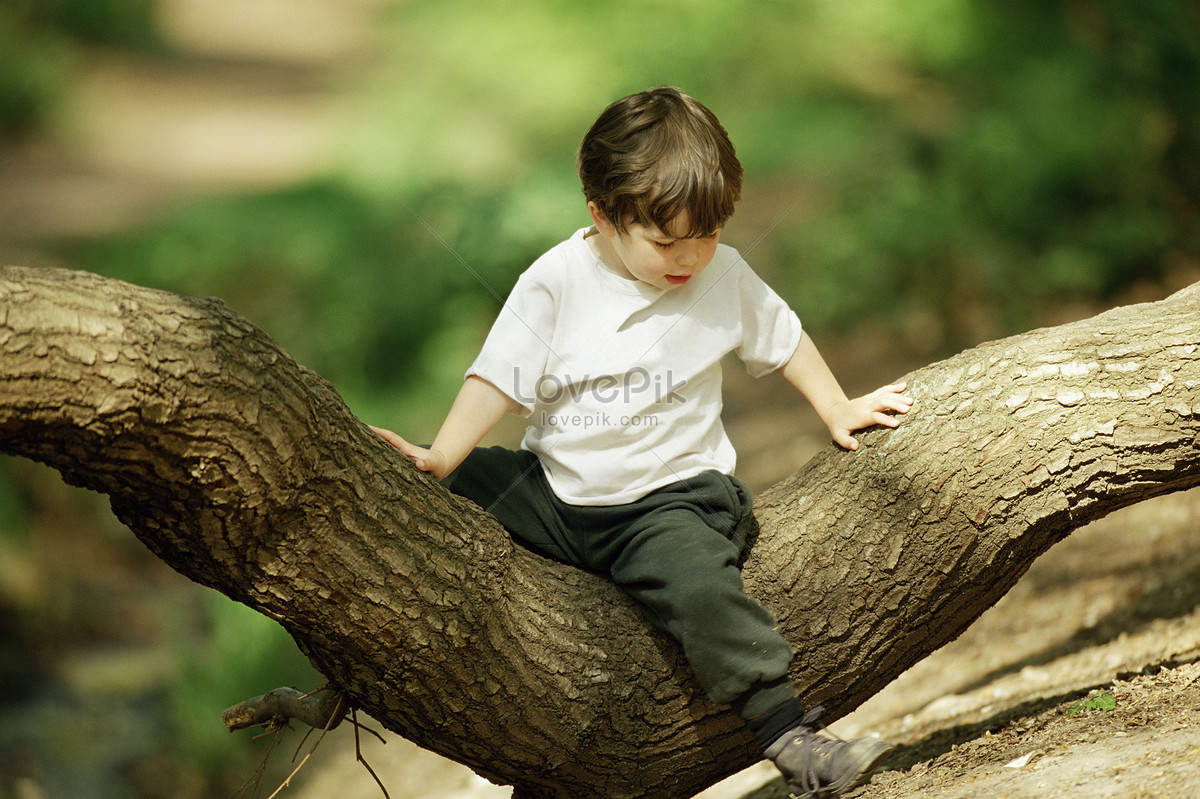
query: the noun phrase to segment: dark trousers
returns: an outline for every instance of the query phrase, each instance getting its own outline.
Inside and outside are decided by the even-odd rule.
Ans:
[[[739,561],[745,550],[752,503],[751,493],[741,480],[713,471],[669,485],[627,505],[583,506],[564,503],[552,492],[535,454],[495,447],[476,449],[445,482],[446,487],[494,514],[519,543],[547,557],[610,577],[636,602],[649,621],[678,639],[700,684],[714,702],[735,703],[739,713],[749,718],[795,696],[786,674],[793,653],[772,616],[743,590]]]

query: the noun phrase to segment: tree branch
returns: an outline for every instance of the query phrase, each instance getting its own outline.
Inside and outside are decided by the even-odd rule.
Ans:
[[[231,732],[272,723],[285,723],[290,720],[295,720],[319,730],[330,730],[336,728],[349,710],[346,698],[336,691],[326,687],[313,692],[303,692],[291,687],[281,687],[229,707],[221,715],[222,724]]]

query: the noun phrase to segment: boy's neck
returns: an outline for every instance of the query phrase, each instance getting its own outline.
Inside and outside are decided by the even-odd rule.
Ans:
[[[633,282],[638,280],[621,263],[608,240],[603,236],[599,235],[598,229],[594,226],[584,233],[585,242],[591,247],[592,251],[601,267],[615,275],[623,279]]]

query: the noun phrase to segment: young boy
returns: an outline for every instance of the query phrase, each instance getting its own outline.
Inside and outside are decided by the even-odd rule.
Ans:
[[[852,432],[875,425],[894,427],[912,404],[901,383],[849,401],[789,307],[719,237],[740,195],[742,169],[724,129],[709,109],[675,89],[659,88],[619,100],[602,113],[581,143],[577,166],[593,224],[538,258],[515,285],[431,447],[417,447],[387,429],[376,431],[427,472],[497,516],[519,542],[549,557],[609,576],[636,601],[649,621],[673,635],[681,644],[698,680],[714,701],[732,704],[798,796],[834,797],[865,781],[892,747],[874,739],[835,741],[815,734],[786,672],[793,653],[768,611],[744,593],[739,568],[753,500],[745,485],[732,476],[736,456],[721,423],[721,359],[735,351],[755,377],[777,371],[811,402],[839,446],[858,449]],[[520,451],[477,447],[484,435],[510,411],[530,420]]]

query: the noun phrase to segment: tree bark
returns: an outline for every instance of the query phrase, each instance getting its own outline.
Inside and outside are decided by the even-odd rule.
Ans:
[[[737,717],[704,699],[676,645],[646,625],[625,597],[602,578],[547,561],[515,546],[491,516],[447,492],[368,431],[323,379],[292,361],[270,338],[217,301],[185,298],[75,271],[0,269],[0,450],[48,463],[74,484],[107,493],[116,516],[175,570],[279,621],[328,680],[384,726],[528,797],[688,797],[759,756]],[[790,673],[807,705],[824,704],[830,720],[844,715],[920,659],[957,636],[1011,587],[1037,556],[1074,529],[1123,506],[1200,483],[1200,283],[1159,303],[1121,308],[1081,322],[985,344],[907,376],[916,405],[896,431],[867,431],[856,454],[830,447],[761,497],[755,509],[761,534],[744,570],[747,589],[776,614],[798,653]]]

